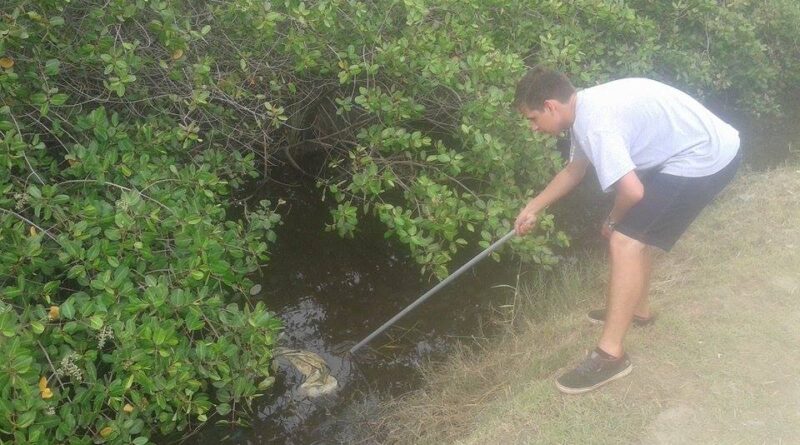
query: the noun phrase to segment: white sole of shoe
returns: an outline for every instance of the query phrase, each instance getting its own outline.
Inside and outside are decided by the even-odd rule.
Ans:
[[[592,324],[597,325],[604,325],[604,321],[602,320],[598,320],[591,317],[587,314],[586,317],[588,321]]]
[[[591,317],[587,314],[586,317],[589,322],[594,325],[601,326],[605,324],[604,320],[598,320]],[[644,327],[648,326],[653,323],[649,322],[644,325],[640,324],[639,323],[638,325],[636,321],[632,320],[631,325],[631,326],[640,327]]]

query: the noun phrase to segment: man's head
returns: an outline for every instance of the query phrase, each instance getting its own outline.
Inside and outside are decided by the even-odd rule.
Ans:
[[[528,120],[532,130],[556,136],[571,126],[574,121],[574,103],[576,90],[569,80],[563,74],[548,68],[540,66],[536,66],[527,72],[517,85],[513,107]]]

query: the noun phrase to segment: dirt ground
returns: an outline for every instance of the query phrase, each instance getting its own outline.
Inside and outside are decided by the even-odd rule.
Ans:
[[[511,443],[563,443],[722,444],[800,443],[800,210],[800,167],[789,166],[767,172],[745,172],[695,223],[671,253],[657,257],[650,299],[658,318],[652,327],[631,329],[625,344],[635,366],[631,375],[586,395],[569,396],[558,393],[552,379],[577,362],[598,338],[599,328],[586,323],[585,311],[603,304],[606,272],[602,251],[561,268],[557,276],[518,284],[514,305],[505,312],[503,333],[478,345],[465,345],[463,352],[444,363],[434,364],[426,371],[426,387],[402,398],[386,401],[377,416],[374,411],[364,417],[363,443],[456,443],[460,444]]]

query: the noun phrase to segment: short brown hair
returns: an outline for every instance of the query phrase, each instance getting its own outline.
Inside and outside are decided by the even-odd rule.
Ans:
[[[546,99],[555,99],[565,104],[575,92],[575,88],[564,74],[544,66],[535,66],[524,75],[517,85],[513,105],[516,110],[520,110],[524,107],[530,110],[541,110]]]

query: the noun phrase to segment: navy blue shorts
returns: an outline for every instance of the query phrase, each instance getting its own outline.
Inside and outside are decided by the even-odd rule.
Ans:
[[[740,153],[721,171],[705,177],[685,177],[665,174],[658,171],[641,174],[640,179],[644,186],[644,198],[628,211],[623,220],[616,225],[615,230],[646,244],[669,251],[697,216],[734,177],[740,163]]]

